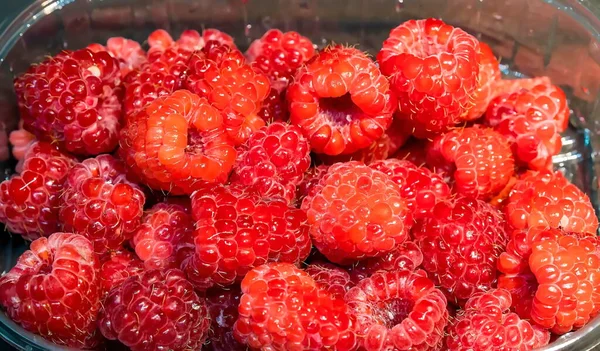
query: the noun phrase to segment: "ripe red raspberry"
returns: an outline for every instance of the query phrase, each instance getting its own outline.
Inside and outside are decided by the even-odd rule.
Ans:
[[[63,230],[81,234],[93,242],[96,252],[101,253],[120,248],[122,244],[131,238],[141,219],[145,200],[145,195],[137,184],[131,183],[126,179],[124,163],[110,155],[101,155],[94,158],[87,159],[73,167],[69,172],[61,199],[59,217],[63,225]]]
[[[528,171],[517,180],[511,191],[505,207],[505,214],[508,225],[515,229],[524,229],[537,226],[545,226],[553,228],[561,228],[567,231],[585,233],[596,233],[598,226],[598,219],[588,196],[564,177],[560,172],[540,171]]]
[[[99,44],[92,44],[87,47],[90,50],[94,52],[107,51],[110,55],[118,60],[120,69],[121,76],[124,77],[130,72],[145,63],[147,59],[146,54],[139,43],[133,40],[121,37],[112,37],[107,40],[106,46]]]
[[[63,186],[69,170],[75,163],[75,159],[68,155],[57,151],[55,147],[45,142],[34,142],[25,154],[21,174],[12,176],[9,180],[3,181],[0,185],[0,222],[5,224],[8,231],[15,234],[19,234],[30,241],[43,236],[47,236],[60,229],[60,224],[58,217],[60,197],[63,190]]]
[[[146,268],[151,269],[161,269],[175,267],[175,258],[176,248],[179,242],[185,237],[191,237],[194,227],[194,223],[189,208],[178,204],[171,204],[164,201],[153,206],[150,210],[145,213],[140,225],[133,236],[132,243],[136,253],[144,263]]]
[[[495,97],[506,94],[511,94],[519,91],[523,89],[530,90],[539,85],[543,85],[550,86],[551,82],[550,78],[546,76],[531,78],[515,79],[503,79],[494,83]]]
[[[176,41],[171,36],[167,31],[161,29],[153,31],[148,38],[148,43],[150,47],[149,52],[164,51],[173,47],[177,47],[190,52],[201,50],[206,46],[209,41],[215,41],[225,46],[235,47],[235,45],[232,37],[216,29],[209,28],[202,31],[202,34],[195,30],[184,30]]]
[[[125,126],[121,131],[121,155],[132,174],[143,183],[154,189],[167,191],[174,195],[189,194],[199,187],[206,181],[225,181],[235,161],[236,152],[225,132],[225,128],[221,113],[205,99],[185,90],[180,90],[158,99],[134,115],[130,115]]]
[[[182,244],[178,254],[179,265],[196,288],[203,290],[215,285],[226,286],[242,280],[246,273],[255,267],[271,261],[299,264],[310,254],[311,244],[306,216],[303,211],[289,206],[286,202],[280,199],[262,199],[256,194],[237,184],[227,186],[211,185],[192,194],[192,213],[196,226],[193,238]]]
[[[356,336],[347,307],[343,300],[332,296],[305,272],[289,263],[270,263],[258,267],[249,272],[242,282],[241,287],[243,294],[240,301],[239,317],[234,327],[234,334],[238,340],[246,344],[253,349],[280,351],[323,350],[356,350]]]
[[[354,48],[339,46],[332,46],[326,48],[303,66],[297,70],[294,81],[288,88],[287,97],[291,122],[301,127],[308,138],[314,152],[330,155],[348,154],[367,147],[381,137],[392,121],[392,115],[396,107],[396,99],[390,90],[388,81],[366,54]]]
[[[234,333],[233,329],[235,321],[238,319],[238,308],[242,294],[239,286],[233,286],[226,288],[209,289],[206,293],[206,303],[211,320],[211,327],[209,333],[208,343],[201,349],[207,351],[247,351],[247,346],[240,343],[234,338]]]
[[[485,115],[485,123],[492,127],[510,141],[516,160],[521,164],[536,170],[551,169],[552,163],[552,156],[559,153],[562,145],[560,134],[568,126],[569,110],[564,92],[554,85],[548,84],[539,84],[528,89],[523,88],[507,94],[501,95],[492,100]]]
[[[64,51],[36,65],[32,65],[27,72],[16,79],[14,85],[21,116],[24,122],[24,128],[35,135],[37,139],[57,144],[62,148],[70,152],[81,155],[94,155],[113,151],[117,145],[119,124],[121,114],[120,91],[120,74],[118,61],[105,51],[95,53],[87,49],[75,51]]]
[[[547,345],[550,339],[549,332],[522,319],[514,313],[510,312],[512,300],[509,292],[503,289],[494,289],[489,291],[477,293],[468,301],[464,310],[458,313],[457,317],[451,321],[446,339],[446,350],[451,351],[488,351],[511,350],[530,350]]]
[[[441,344],[444,333],[444,329],[448,321],[447,301],[443,293],[435,287],[433,282],[427,278],[426,272],[421,270],[413,271],[402,270],[391,272],[379,272],[374,274],[369,278],[363,280],[348,292],[345,298],[351,312],[356,318],[356,324],[355,329],[358,335],[364,336],[360,340],[360,349],[366,351],[437,350]]]
[[[408,161],[396,159],[388,159],[370,164],[371,168],[382,172],[389,176],[398,186],[402,197],[407,200],[407,204],[415,220],[428,215],[438,201],[443,200],[449,197],[451,193],[449,186],[445,183],[443,178],[438,174],[432,172],[428,169],[424,167],[419,167]]]
[[[313,262],[307,266],[305,270],[315,281],[320,288],[329,292],[334,297],[343,299],[345,295],[354,285],[348,272],[341,268],[329,263],[323,262]]]
[[[491,49],[487,44],[480,42],[479,61],[479,69],[478,84],[473,96],[475,105],[460,119],[470,121],[475,120],[483,116],[490,102],[496,95],[496,89],[501,79],[501,74],[499,66],[499,63]]]
[[[99,284],[97,273],[99,266],[91,241],[80,235],[63,233],[56,233],[47,238],[41,238],[32,242],[29,250],[22,254],[14,267],[0,278],[0,302],[5,309],[8,316],[25,329],[40,335],[54,343],[77,348],[93,348],[99,340],[96,330],[96,315],[100,307],[99,292]]]
[[[383,256],[359,261],[349,268],[350,277],[353,282],[357,284],[362,280],[368,278],[379,271],[386,271],[393,272],[402,270],[415,271],[423,262],[423,254],[417,245],[411,241],[406,241],[393,251]]]
[[[176,269],[162,270],[149,270],[140,275],[130,277],[117,287],[113,289],[105,300],[98,316],[98,326],[103,336],[110,340],[118,340],[133,351],[168,350],[196,350],[200,349],[207,335],[210,324],[210,318],[204,300],[198,297],[192,286],[185,278],[184,274]]]
[[[11,132],[9,136],[9,142],[12,147],[12,154],[15,159],[19,161],[23,160],[29,148],[33,145],[36,140],[34,135],[23,129],[23,120],[20,119],[18,129]],[[16,172],[21,173],[22,169],[22,164],[20,161],[16,168]]]
[[[302,180],[297,186],[296,190],[296,194],[297,204],[301,205],[305,197],[310,196],[314,196],[316,191],[318,190],[317,186],[322,178],[324,177],[330,167],[326,165],[319,165],[321,166],[313,167],[309,168],[304,175]]]
[[[295,198],[296,187],[301,181],[310,164],[310,145],[297,126],[276,122],[253,133],[243,146],[238,149],[238,156],[231,179],[232,182],[238,182],[249,187],[265,197],[280,197],[289,202]]]
[[[396,118],[401,118],[413,131],[413,135],[419,138],[429,138],[445,131],[458,122],[465,113],[472,107],[477,89],[480,60],[479,54],[480,48],[477,39],[460,29],[446,24],[440,20],[431,18],[424,20],[410,20],[393,29],[376,58],[384,74],[390,77],[390,84],[398,99],[399,114]]]
[[[402,196],[399,188],[387,175],[357,162],[333,164],[321,180],[313,196],[305,197],[301,208],[306,211],[314,245],[332,262],[344,264],[351,263],[358,259],[381,256],[391,251],[408,238],[410,227],[413,221],[407,202]]]
[[[506,186],[514,173],[515,164],[510,147],[504,137],[491,129],[475,127],[454,130],[439,136],[429,145],[427,152],[427,164],[435,169],[441,169],[449,176],[454,179],[454,191],[459,194],[485,200],[489,200]]]
[[[269,79],[249,64],[239,50],[211,42],[207,44],[203,51],[195,53],[192,57],[189,66],[189,73],[185,83],[186,88],[202,97],[204,97],[222,113],[223,122],[229,135],[237,145],[242,144],[252,133],[265,125],[265,121],[258,115],[263,103],[270,91]]]
[[[595,235],[568,233],[561,230],[542,227],[536,227],[528,230],[516,231],[507,247],[507,251],[500,256],[497,267],[503,274],[499,279],[499,287],[505,288],[513,294],[513,305],[522,318],[527,318],[557,334],[563,334],[583,326],[600,311],[600,293],[597,288],[600,284],[600,254],[598,250],[599,240]]]
[[[101,297],[107,295],[109,291],[124,282],[128,277],[140,275],[144,272],[144,263],[131,252],[124,250],[108,253],[100,257],[99,281],[101,293]]]
[[[447,292],[452,302],[460,303],[469,298],[478,291],[484,291],[492,287],[497,278],[496,267],[497,258],[504,249],[507,239],[504,227],[504,221],[499,211],[485,202],[459,196],[453,199],[437,203],[428,216],[416,222],[412,232],[415,241],[424,255],[423,268],[430,273],[430,277]]]
[[[266,74],[272,82],[281,81],[286,85],[293,77],[297,69],[305,62],[315,55],[315,48],[312,42],[307,38],[294,31],[290,31],[284,33],[277,29],[270,29],[259,39],[253,41],[246,53],[248,60],[262,72]]]

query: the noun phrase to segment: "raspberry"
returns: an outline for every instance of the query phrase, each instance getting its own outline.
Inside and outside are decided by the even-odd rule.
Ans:
[[[238,151],[238,155],[231,181],[240,183],[251,188],[266,197],[281,197],[290,203],[295,197],[296,187],[301,181],[310,164],[310,146],[297,126],[276,122],[253,133],[243,146]]]
[[[487,292],[479,292],[469,299],[464,310],[451,322],[446,339],[447,351],[530,350],[547,345],[550,339],[550,333],[537,326],[531,324],[527,321],[520,318],[509,310],[512,302],[510,294],[505,289],[494,289]]]
[[[599,239],[595,235],[567,233],[557,229],[548,229],[541,226],[529,230],[515,232],[507,247],[507,251],[501,255],[497,268],[504,273],[499,279],[498,286],[509,290],[513,295],[513,302],[522,318],[529,318],[539,325],[557,334],[563,334],[583,326],[600,311],[600,292],[596,291],[600,283],[600,252],[598,252]]]
[[[598,226],[598,219],[588,196],[565,178],[560,172],[540,171],[528,171],[517,180],[511,191],[505,207],[505,212],[508,225],[515,229],[524,229],[537,226],[547,226],[553,228],[561,228],[567,231],[585,233],[596,233]]]
[[[23,120],[19,120],[19,129],[12,131],[9,136],[9,141],[12,148],[12,154],[15,159],[19,161],[24,159],[26,153],[36,140],[34,135],[23,129]],[[19,174],[22,170],[22,167],[18,167],[16,170]]]
[[[143,262],[130,252],[125,250],[121,250],[103,255],[100,260],[99,278],[100,288],[103,296],[107,295],[110,290],[118,286],[131,276],[136,276],[142,274],[144,271],[144,266]]]
[[[414,239],[424,255],[423,268],[430,273],[430,277],[447,292],[452,301],[460,303],[469,298],[476,292],[490,289],[496,281],[496,263],[498,257],[505,247],[507,239],[504,229],[504,222],[500,212],[490,205],[482,201],[459,196],[454,199],[438,202],[426,217],[417,221],[412,231]]]
[[[9,180],[3,181],[0,185],[0,222],[4,223],[8,231],[21,235],[30,241],[43,236],[47,236],[60,229],[60,223],[58,219],[60,197],[63,190],[63,186],[69,170],[75,163],[75,159],[66,154],[57,151],[55,147],[45,142],[34,142],[24,156],[21,174],[12,176]]]
[[[266,122],[257,115],[264,101],[267,97],[270,91],[269,79],[263,74],[246,62],[242,53],[237,49],[217,45],[213,42],[208,44],[202,52],[196,53],[191,57],[189,74],[186,80],[185,87],[191,91],[205,98],[218,109],[222,112],[223,122],[229,135],[237,146],[241,144],[255,131],[264,126]]]
[[[216,285],[226,286],[242,280],[246,273],[255,267],[270,261],[299,264],[310,254],[311,244],[305,212],[291,207],[285,201],[278,199],[263,199],[238,184],[228,186],[216,185],[199,190],[192,195],[192,213],[196,226],[193,238],[188,242],[182,243],[178,258],[180,265],[196,288],[202,290]]]
[[[309,140],[313,151],[330,155],[349,154],[367,147],[382,136],[391,123],[396,104],[395,96],[391,93],[387,79],[383,76],[376,65],[362,52],[354,48],[339,46],[334,46],[326,48],[303,66],[297,70],[294,81],[287,89],[287,98],[291,122],[301,127]]]
[[[225,181],[234,163],[236,155],[235,149],[226,134],[221,114],[207,100],[185,90],[181,90],[158,99],[136,114],[130,116],[121,133],[121,155],[132,174],[153,189],[168,191],[173,195],[189,194],[201,186],[206,181]]]
[[[87,49],[75,51],[64,51],[36,65],[31,66],[27,72],[16,79],[14,85],[21,116],[24,122],[24,128],[35,135],[37,139],[59,144],[61,148],[78,155],[94,155],[113,151],[117,145],[119,124],[121,112],[119,63],[105,51],[95,53]]]
[[[461,119],[469,121],[475,120],[483,116],[490,102],[496,95],[496,89],[501,79],[501,71],[500,73],[499,63],[491,49],[487,44],[480,42],[479,60],[480,60],[479,68],[478,85],[474,93],[474,100],[475,104]]]
[[[315,281],[320,288],[328,291],[331,296],[338,298],[343,299],[348,290],[354,286],[354,285],[348,272],[332,264],[324,262],[314,262],[307,266],[305,270]]]
[[[259,39],[253,41],[246,53],[248,60],[262,72],[266,74],[272,82],[279,81],[283,81],[285,85],[292,79],[297,69],[305,62],[315,55],[315,49],[313,43],[307,38],[294,31],[290,31],[284,33],[277,29],[270,29]]]
[[[396,183],[401,191],[401,196],[405,199],[414,219],[421,218],[428,215],[438,201],[446,199],[450,196],[450,189],[442,177],[426,168],[416,166],[409,161],[394,159],[389,159],[382,161],[377,161],[371,164],[370,167],[386,174]]]
[[[157,270],[149,270],[140,275],[130,277],[117,287],[113,289],[105,300],[98,316],[98,326],[103,336],[110,340],[118,340],[133,351],[160,350],[196,350],[200,349],[207,335],[210,324],[210,320],[204,300],[198,297],[190,283],[186,281],[183,273],[175,268],[163,271]]]
[[[363,280],[348,292],[346,296],[346,301],[352,314],[356,316],[358,334],[365,336],[360,340],[361,350],[369,351],[390,350],[438,350],[444,334],[444,329],[448,321],[447,301],[443,293],[435,287],[433,282],[427,278],[426,272],[419,270],[413,272],[404,270],[392,272],[379,272],[374,274],[369,278]]]
[[[383,47],[377,56],[382,72],[389,77],[391,87],[398,97],[399,117],[413,130],[413,135],[419,138],[429,138],[445,131],[458,122],[461,118],[472,106],[477,92],[480,61],[480,47],[477,39],[460,29],[446,24],[440,20],[431,18],[424,20],[409,20],[392,30],[389,37],[383,42]]]
[[[427,153],[427,163],[432,167],[443,170],[454,179],[454,192],[484,200],[489,200],[506,186],[514,173],[514,161],[510,147],[502,135],[490,129],[473,127],[451,131],[445,134],[438,136],[428,148]]]
[[[149,269],[155,269],[175,267],[175,258],[176,248],[179,242],[185,237],[189,237],[192,235],[194,224],[189,208],[178,204],[171,204],[166,202],[162,202],[155,205],[148,211],[144,215],[141,224],[136,231],[132,240],[132,244],[138,256],[145,263],[145,267]]]
[[[358,259],[381,256],[392,250],[407,239],[413,219],[407,203],[396,184],[383,173],[356,162],[334,164],[330,167],[326,175],[322,178],[313,195],[305,198],[302,204],[302,209],[307,212],[308,221],[311,227],[310,232],[315,246],[331,261],[335,263],[346,264]]]
[[[94,158],[87,159],[76,165],[69,171],[60,205],[59,217],[63,225],[63,230],[84,235],[93,242],[96,252],[101,253],[120,248],[124,242],[130,239],[140,222],[142,215],[145,196],[139,186],[128,181],[125,176],[124,164],[110,155],[101,155]]]
[[[100,306],[97,271],[99,267],[91,241],[78,234],[56,233],[46,238],[41,238],[32,242],[29,250],[22,254],[14,267],[0,278],[0,302],[10,318],[27,330],[38,334],[54,343],[77,348],[92,348],[99,343],[96,332],[96,315]]]
[[[234,326],[234,334],[238,340],[246,344],[253,349],[280,351],[325,350],[356,350],[356,336],[353,329],[351,317],[343,300],[332,296],[324,290],[305,272],[288,263],[270,263],[258,267],[249,272],[242,282],[241,287],[243,294],[240,300],[239,317]]]
[[[519,91],[523,89],[530,90],[539,85],[543,85],[550,86],[551,82],[550,78],[546,76],[541,77],[518,79],[511,79],[496,81],[494,85],[495,97],[506,94],[511,94]]]
[[[195,30],[184,30],[177,41],[173,40],[169,33],[162,29],[156,30],[148,36],[148,43],[150,47],[150,53],[158,51],[165,51],[170,48],[175,47],[181,48],[190,52],[201,50],[206,46],[209,41],[215,41],[223,45],[231,47],[235,47],[235,45],[232,37],[227,34],[216,29],[209,28],[204,30],[201,34]]]
[[[263,102],[262,109],[258,112],[258,116],[267,124],[274,122],[287,122],[289,119],[289,114],[285,97],[286,90],[279,91],[278,89],[271,87],[269,93]]]
[[[569,114],[569,110],[564,92],[554,85],[548,84],[540,84],[527,89],[523,88],[513,92],[499,96],[492,100],[485,115],[485,123],[493,128],[508,139],[512,146],[516,160],[521,164],[535,170],[551,169],[552,163],[552,156],[559,153],[562,145],[560,135],[567,127]]]
[[[209,334],[209,343],[204,346],[202,350],[211,351],[247,351],[247,346],[239,343],[234,337],[233,327],[235,322],[238,318],[238,308],[242,294],[240,288],[235,286],[224,289],[220,288],[216,289],[211,289],[206,292],[206,303],[211,319],[211,326]]]
[[[309,168],[303,177],[302,181],[297,185],[296,192],[297,203],[301,205],[305,197],[310,196],[314,196],[317,189],[317,186],[322,178],[324,177],[328,170],[329,166],[325,165],[320,165],[320,166]]]
[[[121,74],[123,78],[130,72],[142,65],[147,60],[145,51],[141,47],[139,43],[133,40],[121,37],[112,37],[107,40],[106,46],[99,44],[92,44],[87,47],[90,50],[94,52],[107,51],[110,55],[118,60]]]
[[[386,271],[393,272],[403,270],[413,271],[423,263],[423,255],[418,246],[413,241],[406,241],[393,251],[388,253],[385,255],[380,257],[359,261],[349,268],[349,272],[352,281],[357,284],[364,279],[368,278],[378,271]]]

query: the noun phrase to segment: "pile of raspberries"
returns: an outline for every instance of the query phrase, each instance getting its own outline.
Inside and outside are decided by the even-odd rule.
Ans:
[[[14,322],[52,342],[77,348],[125,347],[135,351],[159,350],[262,351],[527,350],[536,348],[587,324],[600,311],[600,246],[597,238],[598,218],[588,196],[552,167],[552,156],[558,154],[570,114],[565,94],[546,77],[504,80],[491,48],[464,31],[436,19],[406,21],[391,31],[375,58],[347,44],[319,48],[299,33],[271,29],[242,53],[229,35],[214,29],[184,31],[176,41],[163,29],[149,35],[147,51],[134,41],[119,37],[75,51],[64,51],[32,67],[13,81],[23,128],[11,135],[18,173],[0,184],[0,220],[9,232],[31,241],[30,248],[0,280],[0,306]]]

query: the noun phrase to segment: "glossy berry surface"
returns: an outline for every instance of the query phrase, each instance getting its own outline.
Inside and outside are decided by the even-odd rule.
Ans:
[[[313,262],[306,267],[305,270],[315,281],[320,288],[328,291],[332,296],[343,299],[348,290],[355,285],[352,281],[349,273],[345,270],[335,265],[325,262]]]
[[[393,272],[403,270],[414,271],[423,264],[423,254],[418,246],[413,241],[406,241],[394,250],[382,256],[359,261],[348,268],[349,273],[352,281],[356,284],[362,280],[368,278],[379,271],[386,271]]]
[[[128,277],[140,275],[144,272],[144,263],[132,253],[125,250],[121,250],[101,255],[99,256],[100,262],[100,268],[98,273],[101,292],[101,296],[103,297],[108,294],[111,290],[124,282]]]

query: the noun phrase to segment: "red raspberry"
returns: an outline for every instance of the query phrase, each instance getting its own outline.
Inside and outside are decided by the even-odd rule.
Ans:
[[[121,155],[131,172],[145,184],[154,189],[168,191],[173,195],[189,194],[201,186],[206,181],[225,181],[235,161],[236,152],[225,132],[225,128],[221,113],[206,100],[184,89],[158,99],[136,114],[130,116],[121,132]]]
[[[69,172],[65,185],[65,189],[61,199],[59,217],[63,225],[63,230],[84,235],[93,242],[96,252],[101,253],[120,248],[124,242],[130,239],[138,226],[142,216],[145,197],[139,186],[128,181],[125,176],[125,168],[122,162],[109,155],[101,155],[94,158],[87,159],[73,167]]]
[[[287,96],[291,122],[301,127],[308,138],[314,151],[330,155],[348,154],[367,147],[382,136],[391,123],[396,104],[395,96],[391,93],[388,81],[366,54],[354,48],[339,46],[333,46],[326,48],[297,71],[293,83],[288,87]]]
[[[10,318],[27,330],[38,334],[54,343],[77,348],[93,348],[99,341],[96,332],[96,315],[100,307],[97,271],[99,266],[91,241],[80,235],[63,233],[56,233],[47,238],[41,238],[32,242],[29,250],[22,254],[14,267],[0,278],[0,302]]]
[[[266,197],[280,197],[289,202],[295,198],[296,187],[301,181],[310,164],[310,147],[302,132],[297,126],[276,122],[253,133],[243,146],[238,151],[238,155],[231,181],[240,183],[251,188]]]
[[[321,180],[313,196],[305,197],[301,207],[307,214],[314,245],[332,262],[344,264],[350,263],[358,259],[381,256],[391,251],[407,239],[413,220],[407,202],[402,196],[399,188],[387,175],[356,162],[334,164]]]
[[[551,82],[550,78],[546,76],[531,78],[515,79],[503,79],[494,83],[495,97],[506,94],[511,94],[519,91],[523,89],[530,90],[539,85],[543,85],[550,86]]]
[[[443,293],[435,287],[433,282],[427,278],[426,272],[419,270],[413,272],[405,270],[390,272],[379,272],[362,281],[348,292],[346,296],[346,301],[352,314],[356,316],[356,333],[364,337],[360,340],[361,350],[369,351],[424,350],[438,350],[444,334],[444,329],[448,321],[447,301]]]
[[[516,182],[510,193],[505,209],[506,218],[509,226],[515,229],[524,229],[537,226],[545,226],[553,228],[561,228],[569,232],[591,233],[595,234],[598,227],[598,219],[588,196],[565,178],[560,172],[540,171],[528,171]]]
[[[54,57],[49,58],[39,64],[31,66],[27,72],[16,79],[14,84],[21,116],[24,122],[24,128],[33,134],[40,140],[56,143],[69,152],[81,155],[94,155],[113,151],[117,145],[119,124],[121,112],[119,62],[105,51],[95,53],[87,49],[75,51],[64,51]]]
[[[297,203],[301,205],[305,197],[310,196],[314,196],[316,191],[318,190],[317,186],[328,170],[330,166],[324,165],[320,165],[320,166],[309,168],[304,175],[302,181],[298,185],[296,189],[296,193]]]
[[[243,294],[240,301],[239,317],[234,327],[234,334],[238,340],[255,349],[279,351],[330,350],[335,351],[356,350],[356,336],[353,329],[351,317],[343,300],[332,296],[318,285],[307,273],[288,263],[270,263],[256,268],[248,273],[241,284]]]
[[[354,285],[348,272],[332,264],[324,262],[314,262],[307,266],[305,270],[315,281],[320,288],[329,292],[334,297],[343,299],[345,295]]]
[[[145,213],[141,223],[134,235],[132,240],[132,244],[138,257],[145,263],[145,267],[149,269],[157,269],[175,267],[175,258],[176,248],[178,244],[183,238],[191,236],[194,228],[194,223],[189,208],[178,204],[172,204],[163,202],[155,205],[147,212]]]
[[[539,325],[557,334],[563,334],[583,326],[600,311],[600,293],[597,288],[600,284],[600,253],[597,249],[600,243],[599,239],[595,235],[583,234],[572,234],[556,229],[539,227],[524,231],[517,231],[498,262],[498,269],[504,273],[499,280],[498,285],[511,291],[516,311],[520,313],[522,318],[529,318]],[[523,288],[523,282],[528,284]]]
[[[100,260],[99,278],[100,288],[103,296],[107,295],[109,291],[124,282],[128,277],[140,275],[144,272],[144,263],[132,253],[125,250],[121,250],[103,255]]]
[[[396,116],[408,124],[408,129],[413,129],[413,135],[419,138],[428,138],[445,131],[458,122],[461,118],[472,106],[478,86],[478,77],[480,69],[479,44],[476,38],[458,28],[453,27],[437,19],[430,18],[425,20],[409,20],[392,30],[388,39],[383,43],[383,47],[377,56],[382,72],[390,78],[392,90],[397,94],[400,115]]]
[[[547,345],[550,339],[549,332],[522,319],[514,313],[509,312],[512,300],[509,292],[503,289],[494,289],[487,292],[481,292],[476,294],[468,301],[464,310],[451,322],[446,339],[446,347],[448,351],[489,351],[512,350],[530,350]]]
[[[461,117],[461,119],[469,121],[475,120],[483,116],[490,102],[496,95],[496,89],[501,79],[501,74],[499,66],[499,63],[491,49],[487,44],[480,42],[479,60],[479,72],[477,88],[474,93],[474,100],[475,104],[471,109],[467,111],[466,115]]]
[[[272,82],[279,81],[283,81],[285,85],[292,79],[297,69],[305,62],[315,55],[315,48],[312,42],[307,38],[294,31],[290,31],[284,33],[277,29],[270,29],[259,39],[253,41],[246,53],[248,60],[254,64],[254,66],[267,75]]]
[[[177,47],[190,52],[201,50],[206,46],[209,41],[216,41],[223,45],[231,47],[235,47],[235,45],[232,37],[216,29],[209,28],[204,30],[201,34],[195,30],[184,30],[176,42],[167,31],[161,29],[153,31],[148,38],[148,43],[150,47],[150,53],[158,51],[164,51],[173,47]]]
[[[504,228],[504,221],[499,211],[485,202],[459,196],[454,199],[438,202],[427,217],[417,221],[412,231],[414,239],[424,255],[423,268],[429,272],[432,279],[446,291],[453,302],[460,303],[469,298],[476,292],[490,289],[496,281],[496,262],[499,255],[504,249],[507,240]]]
[[[386,271],[393,272],[403,270],[413,271],[423,263],[423,254],[417,245],[411,241],[406,241],[393,251],[388,253],[385,255],[380,257],[359,261],[350,267],[349,271],[352,281],[357,284],[362,280],[368,278],[378,271]]]
[[[20,120],[18,129],[11,132],[9,136],[9,142],[12,147],[12,154],[15,159],[19,161],[23,160],[29,148],[33,145],[36,140],[34,135],[23,129],[23,120]],[[22,169],[22,165],[20,161],[16,168],[16,172],[21,173]]]
[[[291,207],[281,199],[263,199],[238,184],[228,186],[216,185],[199,190],[192,195],[192,213],[196,226],[193,238],[187,242],[182,243],[178,258],[182,269],[197,289],[206,289],[215,285],[225,286],[241,280],[250,269],[270,261],[300,263],[310,254],[311,244],[305,212]]]
[[[211,319],[211,327],[209,333],[209,342],[201,349],[205,351],[247,351],[247,346],[240,343],[235,339],[233,330],[235,321],[238,319],[238,308],[242,294],[239,286],[233,286],[225,289],[221,288],[211,289],[206,292],[206,303]]]
[[[163,271],[157,270],[149,270],[140,275],[130,277],[117,287],[113,289],[105,300],[98,316],[98,326],[103,336],[110,340],[118,340],[133,351],[168,350],[196,350],[200,349],[207,335],[210,324],[210,320],[204,300],[198,297],[192,286],[185,278],[183,273],[175,268]]]
[[[118,60],[121,74],[124,78],[128,73],[142,65],[147,60],[145,51],[141,47],[139,43],[133,40],[121,37],[112,37],[107,40],[106,46],[99,44],[92,44],[87,47],[90,50],[94,52],[107,51],[110,55]]]
[[[60,223],[58,219],[60,197],[63,190],[63,186],[70,168],[76,163],[71,156],[57,151],[55,147],[45,142],[35,142],[28,150],[25,155],[21,174],[12,176],[9,180],[3,181],[0,185],[0,221],[6,225],[6,229],[12,233],[19,234],[30,241],[43,236],[47,236],[60,229]]]
[[[398,185],[401,192],[401,196],[405,199],[414,219],[417,219],[428,215],[438,201],[443,200],[449,197],[451,192],[449,187],[440,175],[432,172],[428,169],[423,167],[418,167],[409,161],[394,159],[388,159],[370,164],[370,167],[386,174]]]
[[[223,122],[230,137],[235,141],[236,145],[242,144],[252,133],[265,125],[265,121],[257,115],[270,91],[270,86],[268,78],[246,62],[242,53],[238,50],[212,42],[207,45],[202,52],[195,53],[191,58],[189,75],[186,80],[185,87],[191,91],[205,98],[218,109],[222,112]]]
[[[272,87],[271,88],[268,95],[263,102],[262,109],[258,112],[258,116],[265,121],[266,125],[273,122],[287,122],[289,119],[289,114],[286,99],[285,101],[286,90],[281,91]]]
[[[489,200],[506,186],[514,173],[515,164],[510,147],[504,137],[491,129],[475,127],[458,129],[439,136],[429,145],[427,152],[427,162],[431,167],[443,170],[454,179],[454,192],[484,200]]]
[[[492,100],[485,115],[485,122],[507,138],[512,146],[515,157],[518,162],[532,169],[551,169],[552,163],[552,156],[559,153],[562,145],[560,134],[568,126],[569,110],[564,92],[554,85],[548,84],[540,84],[527,89],[523,88],[513,92],[499,96]]]

